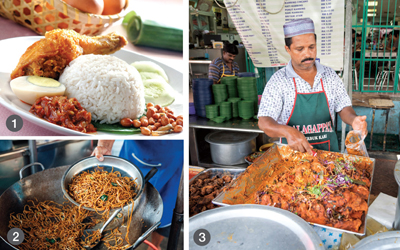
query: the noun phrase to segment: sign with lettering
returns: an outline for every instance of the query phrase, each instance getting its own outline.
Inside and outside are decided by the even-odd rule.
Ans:
[[[283,28],[283,24],[294,19],[305,18],[311,18],[314,22],[315,29],[317,37],[317,58],[319,58],[321,64],[328,66],[338,71],[343,69],[344,37],[344,0],[322,0],[318,1],[310,0],[250,0],[244,1],[228,0],[224,0],[225,5],[234,24],[248,53],[256,67],[276,67],[285,65],[289,62],[290,57],[285,48]]]

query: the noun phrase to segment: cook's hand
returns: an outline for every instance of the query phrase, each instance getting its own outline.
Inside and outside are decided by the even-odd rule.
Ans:
[[[303,133],[292,127],[288,127],[286,131],[285,136],[288,142],[289,147],[293,149],[294,150],[299,151],[303,153],[306,152],[310,154],[311,155],[313,155],[312,150],[313,147],[310,145]]]
[[[355,118],[354,119],[352,124],[353,130],[357,130],[362,132],[363,139],[364,138],[367,136],[368,132],[367,127],[366,116],[358,116]]]
[[[103,146],[97,146],[93,152],[92,152],[91,156],[95,156],[99,161],[104,161],[104,156],[102,155],[111,155],[111,149],[109,149]]]
[[[104,156],[102,155],[111,155],[111,151],[114,143],[114,140],[99,140],[98,143],[98,145],[92,153],[91,156],[95,156],[99,161],[104,161]]]

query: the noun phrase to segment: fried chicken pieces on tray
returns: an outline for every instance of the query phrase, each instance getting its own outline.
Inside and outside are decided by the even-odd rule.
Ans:
[[[105,35],[92,37],[79,34],[72,30],[56,29],[46,33],[44,38],[31,45],[21,57],[18,64],[11,74],[11,79],[26,75],[34,75],[58,79],[63,70],[69,63],[80,55],[91,54],[99,54],[103,55],[107,54],[111,54],[119,50],[128,43],[126,38],[116,33],[112,33]]]
[[[348,156],[331,152],[317,150],[317,157],[294,151],[285,145],[278,149],[276,145],[246,170],[243,174],[239,176],[235,184],[226,188],[223,204],[256,204],[267,205],[281,208],[296,214],[308,222],[337,228],[359,233],[363,228],[362,226],[368,211],[368,200],[373,170],[373,161],[366,157]]]

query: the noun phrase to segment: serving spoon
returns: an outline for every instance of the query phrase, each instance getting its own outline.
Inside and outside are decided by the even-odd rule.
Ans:
[[[95,233],[98,231],[100,235],[95,241],[88,246],[86,245],[83,247],[86,249],[91,249],[95,247],[100,241],[102,233],[104,230],[108,225],[122,209],[123,208],[119,208],[113,213],[100,229],[101,230],[88,229],[84,230],[82,237],[81,235],[81,240],[86,243],[87,242],[89,241],[90,243],[91,238],[94,237]]]

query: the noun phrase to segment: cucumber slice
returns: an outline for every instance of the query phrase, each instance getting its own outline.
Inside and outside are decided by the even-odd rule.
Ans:
[[[166,80],[163,77],[156,73],[150,72],[140,72],[140,73],[142,80],[143,81],[151,79],[158,79],[164,81]]]
[[[161,106],[168,106],[172,104],[175,100],[175,91],[169,84],[164,81],[166,80],[156,79],[149,79],[143,81],[145,97],[145,101],[146,103],[150,102],[154,104],[157,104]]]
[[[138,62],[133,62],[131,65],[135,67],[139,72],[140,73],[144,72],[148,72],[155,73],[163,77],[167,83],[169,82],[168,78],[164,70],[157,64],[153,62],[149,61],[136,61]]]

